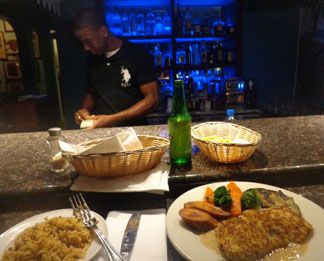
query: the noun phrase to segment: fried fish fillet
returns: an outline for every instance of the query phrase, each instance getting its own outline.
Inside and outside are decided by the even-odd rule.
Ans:
[[[299,243],[303,242],[312,229],[312,226],[304,219],[287,208],[268,208],[270,209],[244,211],[242,215],[238,217],[231,218],[219,223],[217,228],[215,231],[218,238],[219,247],[224,256],[231,260],[255,260],[263,257],[267,254],[278,248],[285,247],[291,242]]]
[[[193,202],[188,202],[184,204],[184,208],[192,208],[196,209],[201,210],[208,213],[214,217],[217,218],[226,218],[231,216],[232,215],[228,212],[218,207],[205,201],[191,201]]]
[[[189,208],[184,208],[179,211],[179,214],[187,225],[193,228],[203,231],[208,231],[213,229],[216,228],[218,223],[216,219],[214,218],[209,214],[203,211],[197,209]]]

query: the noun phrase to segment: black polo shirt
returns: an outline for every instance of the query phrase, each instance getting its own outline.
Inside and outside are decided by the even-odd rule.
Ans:
[[[95,101],[94,114],[113,114],[127,109],[142,99],[144,99],[139,87],[156,80],[156,75],[154,69],[153,58],[145,49],[138,45],[123,40],[123,44],[118,52],[109,58],[96,56],[91,57],[88,62],[88,66],[87,70],[88,74],[88,81],[89,91],[93,94]],[[136,122],[131,122],[127,125],[136,124]]]

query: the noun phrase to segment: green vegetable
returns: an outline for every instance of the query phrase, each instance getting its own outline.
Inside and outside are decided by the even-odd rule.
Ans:
[[[231,205],[232,201],[232,200],[231,196],[229,192],[225,186],[220,186],[222,187],[218,187],[214,192],[214,203],[215,205],[220,207],[223,209],[229,209]]]
[[[242,209],[260,209],[261,207],[261,202],[256,190],[254,189],[249,189],[244,192],[242,197],[241,199]]]

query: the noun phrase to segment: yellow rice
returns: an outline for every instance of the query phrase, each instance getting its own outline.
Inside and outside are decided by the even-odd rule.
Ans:
[[[3,261],[59,261],[64,260],[69,261],[82,259],[85,255],[88,248],[93,239],[93,237],[90,231],[84,227],[80,220],[73,217],[57,217],[49,219],[45,219],[45,222],[39,223],[25,230],[16,238],[13,246],[6,250],[2,258]]]

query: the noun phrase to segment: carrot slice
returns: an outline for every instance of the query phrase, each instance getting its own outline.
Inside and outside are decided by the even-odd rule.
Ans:
[[[239,216],[242,212],[241,200],[243,193],[241,190],[234,181],[230,181],[230,182],[227,186],[228,189],[232,198],[232,202],[230,211],[233,216]]]
[[[206,201],[209,203],[214,204],[214,191],[209,187],[207,187],[205,192],[204,199]]]

